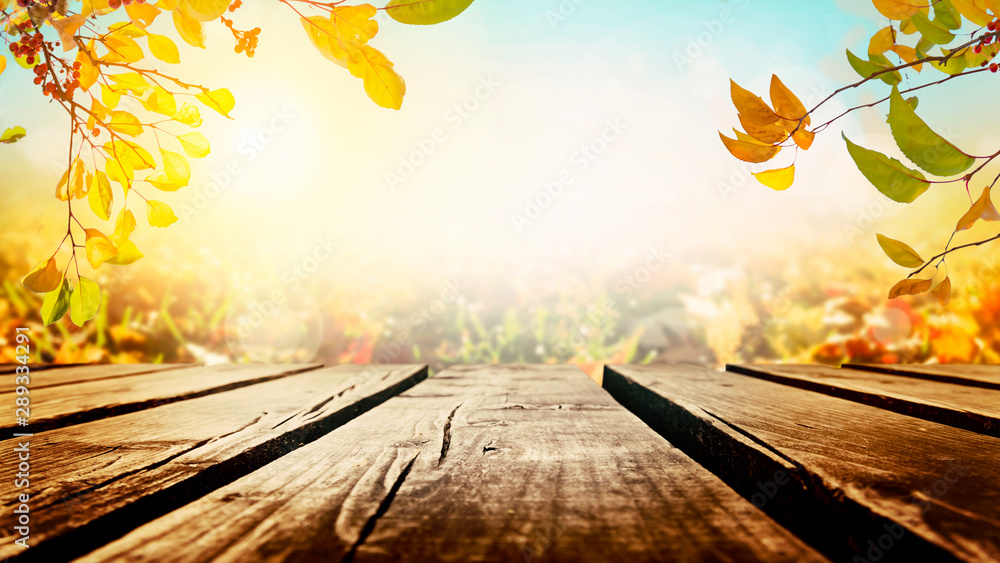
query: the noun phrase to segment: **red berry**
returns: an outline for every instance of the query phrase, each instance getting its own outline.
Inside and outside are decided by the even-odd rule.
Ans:
[[[995,63],[991,63],[989,67],[990,68],[990,72],[995,73],[998,71],[998,65]]]

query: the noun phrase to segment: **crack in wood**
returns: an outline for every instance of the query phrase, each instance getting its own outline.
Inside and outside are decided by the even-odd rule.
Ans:
[[[444,426],[442,447],[438,463],[438,467],[442,464],[447,455],[451,441],[451,428],[453,419],[457,411],[464,403],[462,400],[450,413]]]
[[[740,427],[703,408],[703,412],[718,420],[733,430],[754,442],[756,444],[764,448],[768,451],[792,465],[804,475],[808,473],[801,464],[754,435]]]
[[[357,540],[353,543],[351,548],[342,560],[342,563],[349,563],[353,562],[359,548],[363,545],[374,529],[377,524],[379,519],[387,513],[396,495],[402,486],[420,453],[418,452],[407,464],[403,469],[384,498],[375,512],[362,529]]]

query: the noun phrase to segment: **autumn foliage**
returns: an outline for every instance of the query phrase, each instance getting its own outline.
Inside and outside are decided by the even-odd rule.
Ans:
[[[953,247],[954,234],[969,228],[977,221],[1000,221],[989,192],[1000,176],[989,181],[979,179],[979,173],[1000,155],[1000,151],[980,157],[968,154],[931,129],[917,113],[918,101],[915,91],[969,75],[1000,70],[995,58],[1000,50],[1000,0],[936,0],[930,3],[907,0],[872,0],[875,7],[890,23],[871,37],[866,59],[846,50],[847,62],[862,78],[837,90],[808,111],[776,75],[771,78],[769,103],[731,81],[731,94],[743,131],[734,129],[735,139],[720,133],[722,141],[733,156],[749,163],[764,163],[776,158],[783,149],[808,150],[815,137],[835,121],[852,111],[888,103],[887,124],[900,151],[916,168],[883,154],[854,143],[843,134],[847,150],[862,174],[877,190],[897,203],[912,203],[934,184],[964,183],[971,208],[957,221],[954,232],[942,252],[926,261],[907,244],[878,233],[877,241],[890,260],[913,271],[889,290],[889,299],[929,292],[944,306],[951,300],[951,282],[947,273],[946,256],[956,250],[1000,239],[1000,236]],[[891,88],[888,94],[874,103],[856,107],[812,128],[812,115],[829,100],[845,91],[879,79]],[[759,182],[775,190],[786,190],[794,182],[795,164],[753,173]],[[926,71],[942,73],[945,77],[900,89],[906,74]]]
[[[95,317],[103,300],[100,286],[81,272],[80,254],[93,271],[107,264],[126,267],[145,256],[130,239],[142,216],[151,227],[166,228],[178,220],[171,207],[155,198],[156,191],[173,192],[188,186],[193,174],[190,160],[204,157],[211,151],[208,139],[196,130],[202,123],[202,108],[230,118],[237,102],[225,87],[190,84],[156,68],[155,60],[172,66],[181,62],[176,40],[150,30],[157,19],[169,19],[177,38],[196,48],[206,48],[207,27],[215,23],[234,37],[234,51],[253,58],[262,34],[260,26],[242,30],[235,22],[242,0],[46,0],[0,0],[0,34],[8,45],[9,56],[0,54],[0,74],[6,69],[8,57],[32,73],[35,86],[70,116],[65,171],[54,190],[56,198],[67,203],[66,234],[54,250],[22,279],[27,289],[44,295],[40,312],[44,324],[51,324],[69,313],[71,321],[79,326]],[[390,60],[369,43],[379,31],[376,6],[305,0],[277,0],[299,18],[308,40],[323,56],[361,80],[366,96],[381,107],[399,110],[407,87]],[[437,24],[459,15],[473,0],[392,0],[381,10],[400,23],[416,25]],[[30,133],[14,124],[0,134],[0,143],[16,143]],[[143,110],[134,112],[123,109],[122,99],[131,99]],[[93,216],[81,212],[88,206]]]

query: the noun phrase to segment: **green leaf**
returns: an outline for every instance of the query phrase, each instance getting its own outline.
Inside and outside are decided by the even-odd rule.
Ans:
[[[897,264],[909,268],[916,268],[924,264],[924,262],[917,252],[905,243],[877,234],[877,239],[885,254]]]
[[[846,136],[842,134],[851,155],[862,174],[882,193],[894,201],[905,203],[911,203],[930,186],[921,172],[909,169],[896,159],[890,158],[883,154],[859,146],[851,142]]]
[[[47,326],[57,321],[63,317],[69,308],[71,291],[68,280],[63,280],[58,289],[45,294],[41,308],[40,313],[43,323]]]
[[[913,96],[905,99],[908,105],[914,110],[916,110],[918,106],[919,101],[917,97]]]
[[[451,19],[460,15],[474,0],[425,0],[417,2],[413,0],[391,0],[385,7],[386,13],[395,20],[405,24],[416,25],[428,25],[437,24]]]
[[[84,323],[94,318],[99,310],[101,299],[101,291],[98,284],[86,278],[80,277],[77,288],[73,291],[70,297],[70,317],[72,322],[76,325],[82,327]]]
[[[943,176],[955,175],[965,171],[975,163],[975,159],[965,154],[935,132],[915,113],[913,109],[902,97],[895,86],[890,96],[890,109],[887,120],[896,143],[905,156],[922,169],[934,175]]]
[[[962,73],[967,67],[968,62],[963,53],[957,53],[942,64],[940,61],[932,61],[931,65],[936,69],[947,74],[954,75]],[[947,56],[952,52],[942,48],[942,53]]]
[[[915,26],[924,39],[938,45],[946,45],[953,41],[955,36],[943,25],[936,21],[929,20],[926,14],[919,12],[912,16],[912,21]]]
[[[880,55],[873,55],[871,61],[864,60],[856,56],[849,50],[846,51],[848,60],[853,69],[864,78],[868,78],[876,73],[881,72],[893,67],[885,57]],[[901,80],[901,74],[897,71],[890,73],[879,74],[878,78],[890,85],[898,84]]]
[[[120,266],[127,266],[144,257],[133,242],[129,240],[125,240],[117,249],[118,251],[116,255],[105,262],[105,263]]]
[[[962,24],[962,20],[960,12],[953,4],[951,0],[937,0],[933,5],[934,13],[935,17],[934,21],[950,30],[956,30],[960,28]]]
[[[6,129],[4,133],[0,137],[0,143],[4,143],[9,144],[14,143],[26,136],[26,130],[22,127],[16,126],[11,128]]]

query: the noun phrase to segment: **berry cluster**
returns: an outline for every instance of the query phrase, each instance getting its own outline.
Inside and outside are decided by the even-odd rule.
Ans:
[[[109,0],[108,4],[110,8],[114,9],[118,9],[123,5],[127,6],[135,3],[140,4],[145,3],[146,0]]]
[[[987,35],[973,47],[973,51],[976,55],[982,53],[983,47],[992,44],[995,39],[997,43],[1000,44],[1000,38],[998,38],[994,35]],[[987,28],[990,33],[1000,31],[1000,19],[995,19],[987,24]],[[980,64],[981,67],[986,67],[988,63],[990,72],[997,73],[1000,69],[997,63],[989,63],[985,61]]]
[[[9,49],[14,57],[21,58],[29,65],[33,65],[33,71],[35,75],[34,84],[42,86],[43,94],[65,101],[71,99],[79,86],[80,68],[81,64],[77,61],[71,69],[59,59],[55,60],[63,65],[54,72],[47,62],[43,62],[40,54],[43,49],[51,51],[57,46],[58,42],[45,41],[41,33],[37,31],[30,33],[32,24],[29,20],[16,25],[17,29],[21,34],[20,39],[9,44]],[[60,82],[56,75],[64,75]]]
[[[233,21],[222,17],[221,20],[231,31],[234,37],[237,41],[235,48],[236,53],[245,52],[248,57],[253,57],[259,40],[259,35],[262,30],[258,27],[248,31],[241,31],[233,27]],[[236,4],[230,6],[231,12]]]

